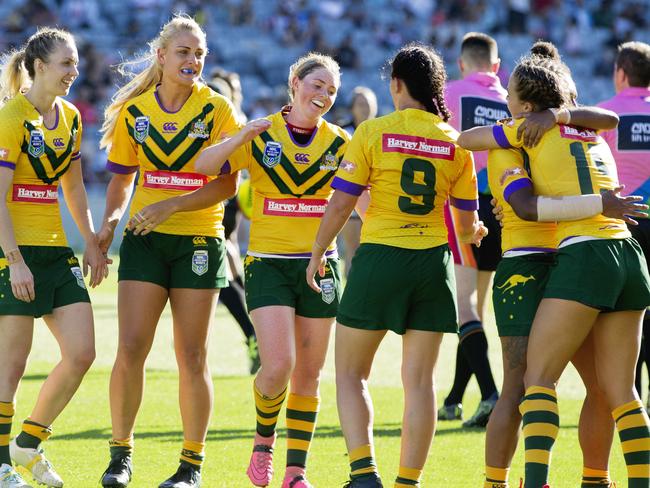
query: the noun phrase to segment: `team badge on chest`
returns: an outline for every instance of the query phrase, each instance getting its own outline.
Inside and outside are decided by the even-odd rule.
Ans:
[[[263,157],[263,162],[267,167],[272,168],[280,162],[282,153],[282,144],[274,141],[268,141],[265,146]]]
[[[335,155],[328,151],[328,152],[323,158],[321,162],[320,169],[322,171],[336,171],[338,168],[338,160]]]
[[[142,143],[147,138],[149,134],[150,118],[147,116],[139,116],[135,118],[134,125],[134,138],[138,143]]]
[[[38,130],[30,130],[30,136],[28,149],[28,153],[33,157],[37,158],[41,157],[44,153],[45,149],[44,136],[42,131]]]
[[[189,132],[187,137],[194,139],[198,138],[203,139],[208,139],[209,135],[206,124],[203,120],[197,120],[192,124]]]
[[[192,259],[192,271],[197,275],[201,276],[205,274],[208,270],[208,250],[195,250]]]
[[[319,285],[321,289],[321,296],[323,301],[327,304],[331,304],[334,300],[336,295],[335,290],[334,281],[331,277],[326,279],[321,279]]]

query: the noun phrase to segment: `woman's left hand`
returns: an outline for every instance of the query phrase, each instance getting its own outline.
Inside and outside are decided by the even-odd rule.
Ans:
[[[172,204],[168,200],[164,200],[145,207],[132,216],[126,227],[136,235],[145,235],[149,233],[176,212]]]
[[[321,293],[321,289],[316,282],[315,277],[317,271],[321,278],[325,276],[325,270],[327,263],[327,259],[324,254],[320,255],[312,252],[312,256],[306,270],[306,280],[308,284],[312,289],[318,293]]]
[[[532,148],[538,144],[544,134],[556,125],[556,121],[553,113],[549,110],[545,110],[538,112],[529,112],[517,114],[514,118],[525,118],[524,122],[519,127],[517,133],[518,140],[523,138],[524,147]]]
[[[83,273],[85,278],[88,274],[89,269],[90,271],[90,279],[89,284],[93,289],[97,286],[107,277],[109,272],[108,267],[112,262],[102,250],[99,245],[99,241],[94,233],[93,238],[87,242],[83,257]]]

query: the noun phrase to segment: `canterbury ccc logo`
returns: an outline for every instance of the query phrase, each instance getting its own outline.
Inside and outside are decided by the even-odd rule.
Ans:
[[[62,138],[57,138],[53,139],[53,145],[58,148],[63,147],[65,146],[64,142]]]
[[[168,122],[163,124],[163,132],[176,132],[177,130],[177,123],[175,122]]]
[[[305,153],[297,153],[295,156],[295,162],[298,163],[309,163],[309,155]]]
[[[203,246],[207,245],[206,237],[202,236],[195,236],[193,239],[193,244],[196,246]]]

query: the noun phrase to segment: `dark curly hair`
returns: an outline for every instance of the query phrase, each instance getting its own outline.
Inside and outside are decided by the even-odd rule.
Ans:
[[[401,48],[390,62],[391,72],[391,78],[398,78],[404,82],[410,95],[424,106],[428,112],[438,115],[446,122],[451,116],[444,100],[444,88],[446,80],[446,73],[441,56],[431,47],[420,43],[411,43]]]
[[[543,58],[537,56],[523,57],[515,68],[511,76],[516,82],[516,91],[519,98],[522,102],[527,102],[532,103],[536,111],[544,110],[550,108],[558,108],[563,106],[567,101],[567,93],[566,84],[562,76],[542,63]]]

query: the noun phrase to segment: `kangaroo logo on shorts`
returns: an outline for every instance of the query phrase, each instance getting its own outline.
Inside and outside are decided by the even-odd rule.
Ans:
[[[195,250],[192,259],[192,271],[197,275],[201,276],[205,274],[208,270],[208,250]]]
[[[70,268],[73,275],[75,276],[78,286],[82,288],[82,289],[86,289],[86,287],[81,269],[79,266],[75,266]]]
[[[139,116],[135,118],[134,125],[134,137],[137,142],[142,143],[148,137],[149,133],[150,120],[149,116]]]
[[[319,285],[321,289],[321,295],[322,299],[325,303],[330,304],[334,301],[336,293],[335,292],[334,280],[331,277],[326,279],[321,279]]]
[[[42,130],[31,130],[30,133],[30,137],[29,141],[28,152],[32,157],[37,158],[41,157],[44,153],[45,149],[44,136]]]
[[[265,147],[263,157],[263,162],[267,167],[271,168],[278,164],[281,160],[282,148],[282,144],[274,141],[267,141]]]

